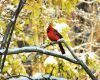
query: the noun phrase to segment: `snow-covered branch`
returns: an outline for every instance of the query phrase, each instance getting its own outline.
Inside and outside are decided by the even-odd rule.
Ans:
[[[89,4],[95,3],[97,0],[95,0],[85,1],[81,0],[80,3],[83,2]]]
[[[8,80],[67,80],[64,78],[51,76],[49,79],[49,75],[45,74],[47,75],[41,74],[40,75],[31,77],[23,75],[12,75],[5,79]]]
[[[93,80],[98,80],[96,78],[88,67],[84,62],[75,55],[73,51],[68,45],[64,39],[59,39],[58,42],[63,42],[67,49],[69,50],[72,55],[77,61],[78,63],[79,61],[79,65],[83,66],[82,67],[87,73],[91,78]]]
[[[58,42],[63,42],[64,43],[66,47],[70,52],[74,58],[74,59],[69,58],[66,56],[64,55],[66,54],[63,55],[59,52],[47,50],[46,49],[35,46],[30,46],[19,48],[8,49],[8,54],[6,55],[15,54],[16,54],[24,52],[39,52],[39,53],[53,56],[64,59],[73,63],[81,65],[83,68],[91,78],[91,79],[96,80],[95,76],[94,76],[85,63],[76,56],[73,51],[68,45],[65,41],[64,39],[60,39],[56,42],[60,43]],[[0,55],[2,55],[4,53],[5,49],[1,49],[0,51]]]
[[[44,48],[45,48],[52,45],[57,44],[57,42],[52,42],[48,44],[42,44],[41,47]]]
[[[10,49],[8,50],[8,54],[6,55],[15,54],[16,54],[24,52],[40,52],[42,54],[50,55],[53,56],[61,58],[76,64],[78,64],[78,62],[73,59],[71,59],[67,57],[64,55],[63,55],[59,52],[47,50],[36,46],[26,46],[28,47],[16,48]],[[5,49],[1,49],[0,52],[0,55],[3,55],[1,53],[4,53]],[[26,53],[26,54],[27,54],[28,53]]]

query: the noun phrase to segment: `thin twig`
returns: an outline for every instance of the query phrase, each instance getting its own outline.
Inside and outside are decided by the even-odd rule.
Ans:
[[[51,72],[48,78],[50,79],[50,77],[51,77],[53,73],[54,67],[53,67]]]

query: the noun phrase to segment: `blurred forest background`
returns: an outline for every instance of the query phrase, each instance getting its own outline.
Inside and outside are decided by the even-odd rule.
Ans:
[[[98,80],[100,80],[100,0],[26,0],[26,3],[25,3],[23,8],[19,14],[12,37],[11,42],[9,48],[15,48],[19,47],[19,48],[27,46],[37,46],[43,48],[43,45],[51,43],[47,36],[47,32],[46,30],[48,26],[48,23],[53,22],[55,29],[57,29],[62,35],[68,44],[79,58],[83,60],[83,61],[89,68]],[[24,53],[20,53],[11,55],[7,55],[3,72],[2,76],[0,73],[0,76],[1,80],[5,79],[9,76],[14,75],[23,75],[30,76],[34,78],[42,77],[46,74],[54,76],[59,78],[60,77],[70,80],[91,80],[90,78],[81,66],[70,62],[63,59],[51,56],[36,52],[22,52]],[[20,0],[0,0],[0,42],[1,44],[6,28],[8,27],[6,27],[15,11],[18,6],[18,4]],[[58,45],[55,44],[45,48],[48,50],[53,50],[59,52],[59,50]],[[66,53],[69,58],[72,57],[69,52],[66,48]]]

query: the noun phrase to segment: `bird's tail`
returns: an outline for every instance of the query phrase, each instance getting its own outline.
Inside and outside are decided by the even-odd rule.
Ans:
[[[63,54],[65,54],[65,51],[61,43],[58,43],[59,46],[62,53]]]

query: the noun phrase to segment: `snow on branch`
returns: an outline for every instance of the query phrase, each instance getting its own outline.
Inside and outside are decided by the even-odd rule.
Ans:
[[[98,80],[96,78],[88,67],[84,62],[75,55],[73,51],[70,47],[66,42],[64,39],[60,39],[56,42],[63,42],[66,47],[70,52],[72,55],[77,61],[78,63],[79,61],[79,63],[82,67],[87,73],[91,78],[93,80]]]
[[[89,4],[95,3],[97,0],[85,1],[81,0],[80,3],[83,2]]]
[[[74,59],[69,58],[66,56],[64,55],[66,54],[63,55],[59,52],[47,50],[46,49],[35,46],[30,46],[19,48],[8,49],[8,54],[6,55],[15,54],[16,54],[24,52],[41,52],[39,53],[53,56],[64,59],[73,63],[81,65],[82,67],[87,73],[91,78],[93,80],[97,80],[95,76],[93,75],[91,71],[84,62],[77,57],[74,53],[73,51],[68,45],[65,41],[64,39],[59,39],[57,42],[59,43],[60,42],[64,43],[66,47],[70,52],[71,54],[74,58]],[[2,55],[4,53],[5,49],[1,49],[0,51],[0,55]]]
[[[36,46],[28,46],[26,47],[18,48],[8,49],[8,54],[6,55],[16,54],[25,52],[41,52],[39,53],[49,55],[53,56],[64,59],[73,63],[78,64],[78,62],[73,59],[71,59],[67,57],[64,55],[63,55],[59,52],[47,50]],[[0,55],[2,55],[3,52],[4,54],[5,49],[1,49],[0,51]],[[27,54],[28,53],[26,53],[26,54]]]

